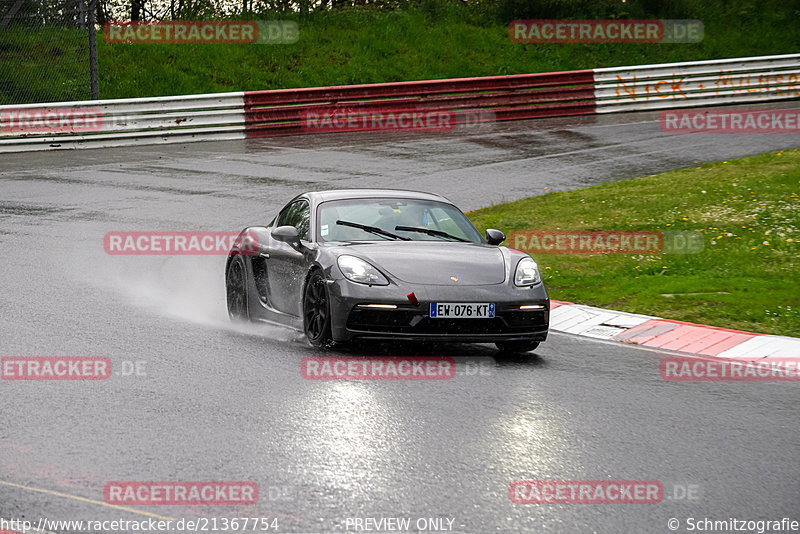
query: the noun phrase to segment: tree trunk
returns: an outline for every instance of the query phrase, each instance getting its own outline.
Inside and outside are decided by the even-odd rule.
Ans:
[[[99,0],[95,2],[96,16],[96,24],[100,26],[104,26],[107,21],[106,13],[103,7],[103,0]]]
[[[131,0],[131,21],[139,21],[141,18],[143,10],[142,8],[143,6],[144,0]]]

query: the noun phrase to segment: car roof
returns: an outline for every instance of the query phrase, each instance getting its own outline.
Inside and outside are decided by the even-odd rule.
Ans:
[[[451,202],[441,195],[416,191],[392,189],[375,189],[356,188],[352,189],[342,189],[302,193],[296,198],[306,197],[316,204],[332,200],[354,199],[377,198],[403,198],[438,201]]]

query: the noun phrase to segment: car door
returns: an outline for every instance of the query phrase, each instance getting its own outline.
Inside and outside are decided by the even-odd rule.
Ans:
[[[287,243],[271,239],[271,244],[269,256],[267,260],[267,275],[271,305],[278,311],[300,317],[302,308],[302,286],[307,268],[308,259],[302,246],[298,248]],[[273,228],[280,226],[293,226],[297,228],[301,242],[304,246],[308,245],[310,226],[310,209],[308,201],[301,199],[290,204],[284,208],[278,216]]]

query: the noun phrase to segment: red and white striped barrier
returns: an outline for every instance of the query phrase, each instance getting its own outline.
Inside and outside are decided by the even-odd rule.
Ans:
[[[675,351],[696,356],[730,359],[744,359],[748,360],[800,358],[800,339],[796,338],[753,333],[609,310],[574,304],[569,302],[551,301],[550,329],[558,331],[593,338],[637,344],[650,348]]]
[[[320,111],[365,114],[386,109],[398,113],[426,112],[452,114],[455,124],[618,112],[762,102],[800,98],[800,54],[783,55],[517,75],[309,88],[145,98],[0,106],[0,152],[217,140],[227,140],[307,133],[303,120],[309,112]]]

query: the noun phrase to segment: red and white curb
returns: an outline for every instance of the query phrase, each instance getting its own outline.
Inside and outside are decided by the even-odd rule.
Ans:
[[[551,301],[550,330],[593,338],[641,345],[649,348],[669,350],[698,356],[729,359],[800,358],[800,338],[753,333],[610,310],[559,301]]]

